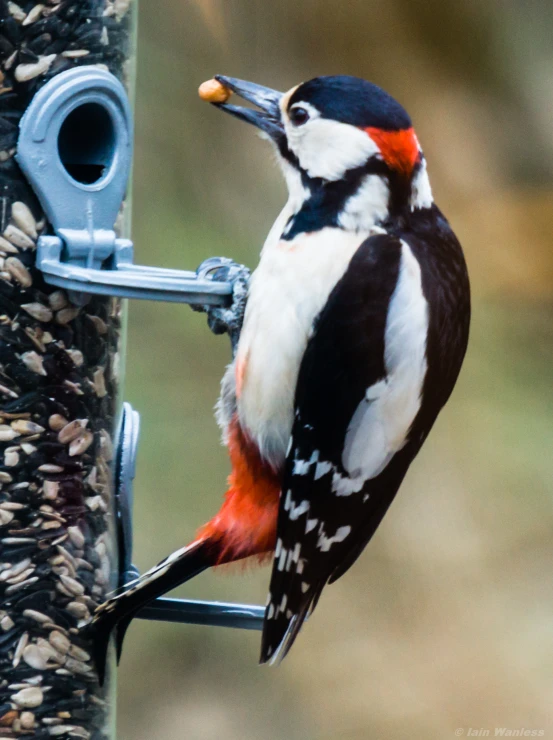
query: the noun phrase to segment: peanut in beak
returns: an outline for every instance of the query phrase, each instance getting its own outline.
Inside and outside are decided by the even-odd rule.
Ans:
[[[224,103],[230,98],[232,91],[226,87],[216,79],[211,79],[202,83],[199,88],[198,91],[199,96],[202,100],[213,103]]]

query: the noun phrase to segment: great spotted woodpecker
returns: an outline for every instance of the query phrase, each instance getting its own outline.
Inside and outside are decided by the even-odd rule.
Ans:
[[[347,572],[372,537],[439,413],[453,390],[467,347],[470,313],[470,288],[461,246],[432,197],[425,159],[407,112],[391,96],[370,82],[347,76],[318,77],[282,93],[244,81],[219,75],[218,82],[255,105],[255,109],[220,103],[216,106],[258,127],[273,142],[289,191],[288,201],[271,229],[250,282],[244,318],[234,357],[223,378],[217,417],[233,464],[224,503],[214,518],[201,528],[193,542],[170,556],[98,610],[94,623],[103,644],[116,624],[123,628],[142,605],[204,568],[253,556],[274,558],[262,640],[261,662],[284,658],[325,587]]]

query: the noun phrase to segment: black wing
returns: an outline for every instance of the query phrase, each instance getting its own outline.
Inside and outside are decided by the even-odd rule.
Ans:
[[[304,621],[314,607],[324,586],[333,576],[338,577],[353,563],[376,529],[392,500],[419,445],[404,444],[369,480],[354,482],[344,468],[342,460],[346,436],[356,411],[367,396],[367,389],[387,381],[385,350],[388,313],[400,275],[403,245],[400,239],[384,234],[368,238],[354,255],[345,274],[335,287],[317,320],[300,369],[296,393],[296,413],[283,481],[277,532],[277,541],[262,641],[261,662],[284,658]]]

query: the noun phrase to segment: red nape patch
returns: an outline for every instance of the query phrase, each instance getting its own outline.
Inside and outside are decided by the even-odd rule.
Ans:
[[[228,482],[229,486],[222,506],[217,515],[198,532],[198,538],[206,538],[213,542],[217,552],[217,565],[228,563],[255,555],[261,561],[271,554],[275,546],[280,493],[280,478],[267,463],[263,461],[255,444],[247,438],[235,416],[230,425],[228,445],[232,467]]]
[[[391,169],[397,171],[406,177],[410,177],[414,167],[419,158],[419,151],[418,142],[413,128],[397,131],[387,131],[379,128],[369,127],[364,130],[378,146],[385,162]]]

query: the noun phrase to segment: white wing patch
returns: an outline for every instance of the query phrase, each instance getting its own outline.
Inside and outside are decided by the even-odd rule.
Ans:
[[[428,306],[422,290],[420,267],[408,244],[402,241],[402,254],[398,281],[390,302],[385,331],[385,365],[387,377],[369,388],[353,415],[347,431],[342,459],[343,466],[350,476],[350,480],[334,475],[333,488],[337,495],[348,495],[360,490],[363,482],[379,475],[394,456],[406,443],[410,428],[420,408],[422,389],[427,369],[426,350],[428,327]]]

